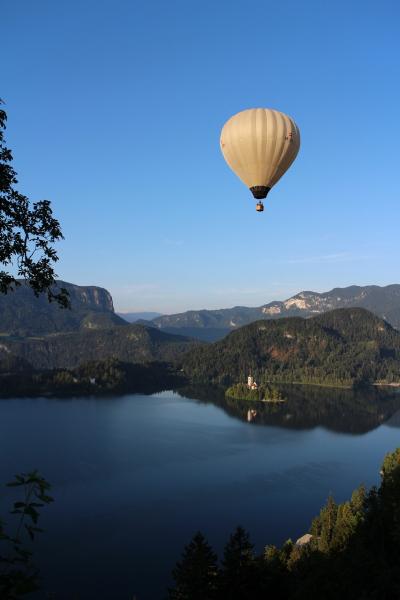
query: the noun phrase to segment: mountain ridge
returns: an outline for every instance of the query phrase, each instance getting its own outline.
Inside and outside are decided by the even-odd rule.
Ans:
[[[171,332],[181,329],[183,334],[196,335],[196,330],[215,329],[215,335],[209,335],[209,341],[216,341],[231,331],[260,319],[277,319],[296,316],[309,317],[336,309],[357,307],[364,308],[383,318],[396,328],[400,330],[400,284],[391,284],[387,286],[350,286],[343,288],[336,287],[327,292],[302,291],[283,301],[273,301],[255,308],[239,306],[224,309],[188,311],[171,315],[164,315],[151,320],[147,325]]]

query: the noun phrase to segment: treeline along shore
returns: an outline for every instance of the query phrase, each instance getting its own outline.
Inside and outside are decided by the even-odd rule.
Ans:
[[[14,370],[5,371],[4,360],[0,365],[0,397],[41,396],[71,397],[78,396],[105,396],[114,394],[137,393],[150,394],[182,385],[182,376],[169,363],[155,362],[140,364],[125,363],[112,358],[102,361],[92,361],[74,369],[34,370],[27,364],[23,365],[23,361],[18,361],[18,366],[14,361]]]

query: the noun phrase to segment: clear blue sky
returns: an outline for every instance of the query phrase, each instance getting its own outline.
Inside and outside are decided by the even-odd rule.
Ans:
[[[13,152],[21,190],[33,200],[50,199],[67,239],[60,245],[59,277],[83,285],[101,285],[112,291],[117,310],[156,310],[164,312],[243,305],[254,306],[307,289],[323,291],[336,286],[399,283],[400,217],[399,195],[400,7],[398,0],[292,0],[141,0],[20,0],[3,4],[1,22],[2,38],[1,97],[5,100],[8,117],[7,141]],[[225,165],[219,149],[219,132],[226,119],[241,109],[263,106],[275,108],[293,116],[301,130],[302,144],[297,161],[269,195],[263,215],[256,214],[250,193]]]

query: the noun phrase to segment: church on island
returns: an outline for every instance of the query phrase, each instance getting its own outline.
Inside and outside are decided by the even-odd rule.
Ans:
[[[258,389],[258,385],[256,381],[254,379],[252,375],[250,375],[248,376],[247,385],[248,389],[254,390]]]

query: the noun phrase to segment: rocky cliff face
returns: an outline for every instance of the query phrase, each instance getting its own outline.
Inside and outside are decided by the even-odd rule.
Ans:
[[[262,313],[268,318],[276,318],[290,316],[310,316],[341,308],[349,308],[358,307],[365,308],[385,319],[395,327],[400,329],[400,285],[395,284],[383,287],[375,286],[350,286],[346,288],[335,288],[329,292],[319,293],[308,291],[304,291],[282,302],[273,302],[261,307]]]
[[[0,334],[18,336],[23,337],[75,331],[82,329],[100,329],[117,325],[124,325],[128,324],[114,313],[112,298],[108,291],[102,288],[93,286],[80,286],[59,280],[58,286],[66,288],[69,294],[72,309],[61,309],[57,303],[49,303],[45,294],[36,298],[31,289],[23,282],[15,291],[5,295],[0,295]]]
[[[58,287],[64,287],[68,290],[72,307],[82,307],[84,306],[91,310],[96,310],[114,312],[113,300],[110,293],[106,289],[95,286],[80,286],[62,281],[58,281]]]

